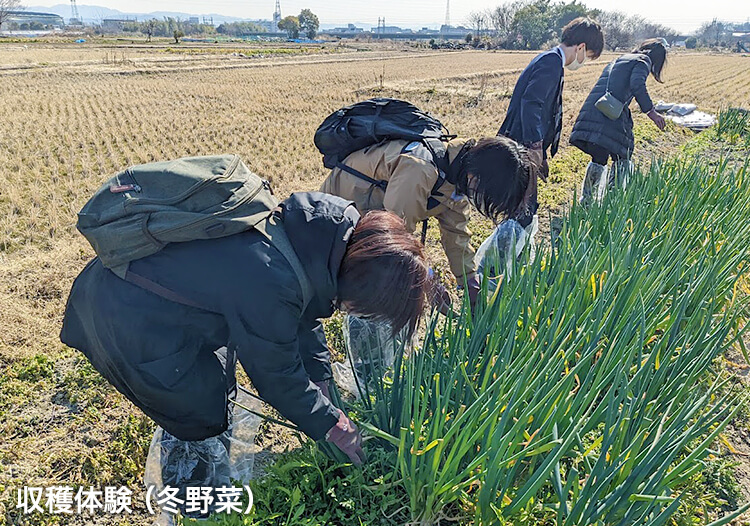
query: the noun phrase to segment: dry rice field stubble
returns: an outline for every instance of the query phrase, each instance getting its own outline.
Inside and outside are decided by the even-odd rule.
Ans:
[[[148,426],[133,417],[134,409],[81,363],[76,353],[63,347],[57,340],[65,298],[73,279],[93,253],[74,228],[75,214],[106,176],[129,165],[184,156],[236,152],[259,174],[271,180],[278,196],[317,188],[326,174],[312,140],[314,129],[332,109],[375,95],[403,97],[440,117],[453,133],[468,136],[494,135],[503,119],[516,77],[534,54],[489,52],[431,52],[406,48],[326,49],[251,58],[260,48],[237,49],[247,57],[233,56],[227,46],[183,48],[176,54],[166,46],[48,46],[11,44],[0,48],[0,324],[0,431],[0,492],[0,525],[10,504],[10,489],[22,484],[79,483],[94,484],[140,476],[143,439],[148,439]],[[665,85],[648,82],[653,98],[697,103],[702,109],[715,110],[730,104],[750,104],[750,59],[742,56],[674,55]],[[565,146],[548,183],[540,188],[542,205],[557,211],[580,178],[580,156]],[[579,108],[610,56],[566,75],[564,142]],[[640,145],[643,159],[664,143],[650,137]],[[442,258],[436,233],[432,229],[428,239],[431,258]],[[687,137],[672,128],[666,137],[668,147]],[[476,234],[488,232],[492,225],[477,219],[473,224]],[[636,126],[652,126],[642,115],[636,115]],[[145,516],[136,514],[130,524],[147,524]],[[132,449],[116,449],[127,442]]]

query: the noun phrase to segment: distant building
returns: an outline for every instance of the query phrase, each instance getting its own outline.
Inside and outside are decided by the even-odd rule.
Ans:
[[[331,30],[327,31],[327,33],[338,34],[354,34],[363,33],[365,29],[357,27],[353,24],[348,24],[348,27],[342,27],[334,28]]]
[[[26,29],[61,28],[64,26],[64,19],[60,16],[55,14],[38,12],[24,11],[9,11],[9,15],[5,22],[7,28],[12,28],[25,30]]]
[[[198,25],[196,24],[200,24],[200,18],[198,17],[189,17],[188,19],[188,23]]]
[[[134,23],[137,22],[137,18],[128,18],[118,19],[112,18],[110,19],[103,19],[102,24],[102,30],[107,31],[114,32],[123,31],[126,24]]]
[[[276,33],[280,31],[276,24],[275,24],[273,20],[261,19],[255,20],[247,20],[247,22],[254,24],[258,26],[267,32]]]
[[[471,30],[463,26],[442,25],[439,31],[440,35],[449,36],[464,37],[467,33],[471,32]]]

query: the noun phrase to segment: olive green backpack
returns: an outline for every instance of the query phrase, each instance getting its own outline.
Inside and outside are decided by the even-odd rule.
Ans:
[[[306,308],[312,290],[303,268],[274,212],[278,205],[268,182],[250,171],[237,155],[214,156],[192,157],[133,166],[109,179],[84,206],[78,215],[77,227],[90,243],[104,266],[120,277],[170,300],[198,307],[202,306],[128,270],[129,263],[156,253],[171,243],[224,237],[255,228],[264,234],[289,262],[300,282]]]

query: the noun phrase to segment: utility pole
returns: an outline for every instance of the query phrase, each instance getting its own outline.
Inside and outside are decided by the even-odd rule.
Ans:
[[[377,34],[377,38],[382,38],[382,37],[385,33],[385,17],[379,17],[378,20],[378,24],[376,34]]]
[[[70,21],[72,25],[83,25],[83,21],[80,17],[76,2],[76,0],[71,0],[71,19]]]
[[[280,0],[276,0],[275,9],[273,17],[273,26],[274,31],[279,31],[278,25],[282,18],[280,4]]]

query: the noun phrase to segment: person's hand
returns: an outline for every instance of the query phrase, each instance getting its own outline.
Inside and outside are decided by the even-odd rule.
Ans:
[[[431,289],[429,293],[429,299],[432,305],[437,311],[446,316],[448,316],[451,312],[452,300],[447,290],[437,277],[431,277]]]
[[[475,310],[477,301],[480,291],[481,287],[480,282],[478,275],[474,274],[474,276],[467,281],[467,292],[469,296],[470,306],[471,304],[472,314]]]
[[[527,146],[527,153],[528,157],[533,166],[536,175],[546,182],[549,170],[548,164],[544,156],[543,141],[538,141]]]
[[[342,452],[346,454],[354,465],[361,466],[364,462],[366,458],[362,446],[362,436],[353,422],[341,411],[340,412],[338,423],[332,427],[325,436],[326,440],[339,448]]]
[[[328,399],[330,400],[329,384],[327,380],[317,382],[313,382],[320,390],[323,395]]]
[[[539,170],[539,177],[546,183],[549,175],[549,169],[548,160],[543,158],[541,166]]]
[[[647,115],[654,123],[660,131],[664,131],[666,125],[666,121],[664,117],[655,110],[653,107],[647,114]]]

